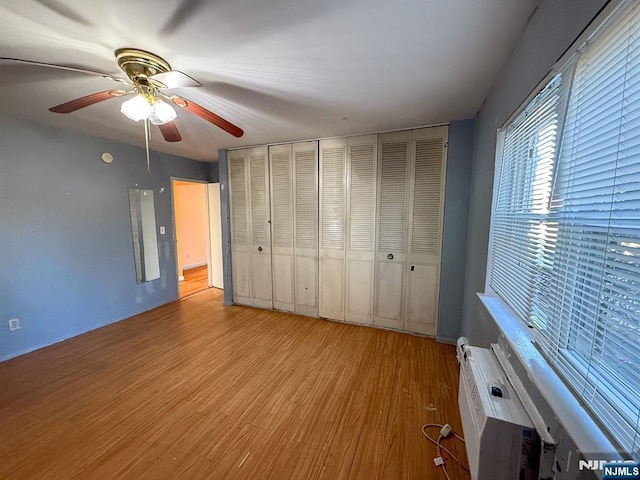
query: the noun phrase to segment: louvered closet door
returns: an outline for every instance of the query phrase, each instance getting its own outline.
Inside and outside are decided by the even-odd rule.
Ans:
[[[272,260],[273,307],[277,309],[294,312],[294,258],[293,179],[292,148],[290,144],[269,147],[271,184]]]
[[[444,126],[412,131],[412,152],[409,178],[411,179],[409,192],[410,204],[408,219],[409,223],[406,282],[407,288],[404,330],[429,335],[436,335],[438,307],[444,189],[446,156],[446,148],[448,137],[448,127]]]
[[[348,138],[347,184],[348,186],[347,199],[346,278],[346,293],[345,321],[371,325],[373,321],[374,291],[374,257],[376,214],[377,134]]]
[[[345,190],[347,147],[347,138],[322,140],[319,145],[320,155],[320,174],[319,178],[320,200],[319,210],[320,218],[319,227],[320,231],[319,264],[319,316],[339,320],[344,320],[345,266]]]
[[[294,233],[295,309],[296,313],[318,316],[318,146],[317,142],[300,142],[292,145],[294,170]]]
[[[252,301],[251,294],[251,245],[250,241],[251,235],[250,227],[249,206],[250,200],[249,196],[248,173],[246,158],[247,150],[235,150],[228,153],[229,173],[229,185],[231,228],[232,272],[233,282],[233,301],[236,303],[250,305]]]
[[[269,194],[268,153],[267,147],[256,147],[248,150],[247,159],[249,166],[250,192],[251,244],[251,277],[252,305],[264,308],[272,308],[271,240]]]
[[[378,210],[378,224],[375,259],[375,286],[374,325],[397,329],[403,329],[404,289],[405,272],[407,207],[407,178],[409,171],[409,162],[411,142],[411,131],[405,131],[379,135]]]

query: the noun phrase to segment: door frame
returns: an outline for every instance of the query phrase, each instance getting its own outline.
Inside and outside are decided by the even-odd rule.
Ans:
[[[179,283],[180,281],[178,273],[178,244],[175,205],[175,182],[184,182],[201,184],[205,185],[205,196],[203,201],[205,202],[207,227],[206,229],[207,255],[208,277],[211,278],[211,254],[210,221],[211,217],[209,209],[208,192],[208,187],[206,187],[209,183],[216,183],[203,180],[199,180],[183,177],[170,176],[171,198],[171,212],[173,231],[172,237],[174,256],[175,256],[174,267],[174,276],[176,279],[176,298],[179,298]]]

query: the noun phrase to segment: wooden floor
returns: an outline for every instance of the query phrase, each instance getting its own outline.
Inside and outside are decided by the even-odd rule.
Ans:
[[[183,271],[184,278],[185,279],[179,282],[179,298],[183,298],[206,289],[208,288],[208,265],[187,269]]]
[[[239,306],[222,307],[222,290],[209,289],[182,300],[21,357],[0,364],[0,479],[307,479],[444,479],[444,474],[433,465],[434,448],[421,434],[422,424],[450,422],[456,432],[461,432],[457,401],[457,370],[453,347],[422,337]],[[449,460],[449,472],[453,479],[469,479],[468,475]],[[464,447],[447,438],[444,443],[465,459]]]

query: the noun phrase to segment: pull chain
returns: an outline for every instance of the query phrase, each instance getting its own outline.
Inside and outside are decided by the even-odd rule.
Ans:
[[[150,160],[149,145],[150,129],[149,120],[147,119],[146,118],[144,122],[145,136],[146,157],[147,163],[147,169],[150,174]]]

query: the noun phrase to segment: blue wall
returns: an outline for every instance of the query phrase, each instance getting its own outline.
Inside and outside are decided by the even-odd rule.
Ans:
[[[218,168],[220,188],[221,228],[222,232],[221,236],[223,257],[223,276],[224,298],[223,303],[228,306],[233,304],[232,258],[231,257],[231,239],[230,210],[228,180],[228,170],[227,151],[220,148],[218,158]]]
[[[30,122],[0,116],[0,359],[10,358],[119,320],[177,299],[177,280],[174,251],[170,176],[209,181],[213,167],[208,164],[151,151],[151,173],[147,173],[144,149]],[[158,235],[161,278],[144,284],[136,284],[128,200],[128,188],[152,189],[154,193],[157,227],[166,226],[166,235]],[[10,333],[7,320],[19,317],[22,328]],[[101,162],[101,152],[110,152],[115,159],[111,165]]]
[[[461,331],[466,251],[468,209],[473,143],[474,121],[469,120],[451,122],[449,129],[449,140],[445,192],[442,250],[438,323],[437,337],[439,341],[454,343],[460,335]]]
[[[212,182],[219,182],[219,162],[217,161],[209,164],[209,181]]]

